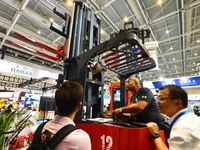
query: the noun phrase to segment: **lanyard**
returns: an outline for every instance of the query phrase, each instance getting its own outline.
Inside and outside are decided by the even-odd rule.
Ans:
[[[185,114],[186,114],[190,111],[186,110],[180,113],[180,114],[175,117],[170,125],[169,130],[169,134],[171,131],[172,127],[177,120],[182,116]]]

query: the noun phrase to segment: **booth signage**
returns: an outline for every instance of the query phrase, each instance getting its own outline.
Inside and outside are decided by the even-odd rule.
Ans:
[[[0,92],[0,97],[3,98],[12,98],[14,93],[15,92]]]

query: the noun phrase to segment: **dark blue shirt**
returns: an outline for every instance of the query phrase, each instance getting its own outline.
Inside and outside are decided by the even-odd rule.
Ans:
[[[139,113],[133,115],[134,121],[139,122],[146,123],[150,122],[154,122],[158,123],[162,122],[162,118],[159,112],[158,107],[156,103],[156,101],[153,94],[150,90],[151,89],[145,88],[140,88],[136,93],[132,95],[131,99],[131,103],[138,103],[136,102],[143,100],[141,101],[145,101],[149,104],[145,107],[146,108]]]

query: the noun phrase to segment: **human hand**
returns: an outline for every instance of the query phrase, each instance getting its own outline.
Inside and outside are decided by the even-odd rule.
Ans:
[[[113,111],[113,115],[118,116],[122,116],[123,114],[124,113],[120,112],[120,108],[118,108]]]
[[[156,132],[157,134],[159,132],[159,128],[157,124],[153,122],[148,123],[146,124],[150,133],[151,134]]]

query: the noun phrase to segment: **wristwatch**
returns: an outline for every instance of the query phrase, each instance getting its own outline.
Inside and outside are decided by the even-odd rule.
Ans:
[[[155,132],[153,133],[149,136],[153,139],[159,138],[160,137],[159,133]]]
[[[119,108],[119,113],[122,113],[122,108]]]

